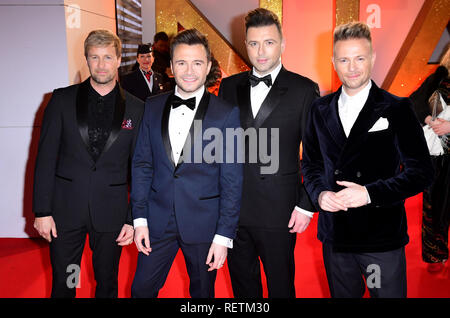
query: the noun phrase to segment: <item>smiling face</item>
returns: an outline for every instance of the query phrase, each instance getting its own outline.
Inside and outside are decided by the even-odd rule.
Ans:
[[[121,58],[116,55],[116,50],[113,44],[102,47],[94,46],[90,47],[86,57],[88,66],[91,76],[92,80],[97,84],[102,85],[115,85],[118,68],[120,66]]]
[[[211,61],[208,61],[205,47],[201,44],[187,45],[189,44],[178,44],[174,49],[171,63],[171,67],[180,95],[184,97],[193,92],[194,92],[204,85],[207,76],[211,68]]]
[[[281,35],[276,25],[272,24],[267,26],[249,27],[246,34],[246,46],[249,59],[256,71],[261,75],[265,75],[269,73],[279,65],[281,54],[283,53],[285,46],[284,40]]]
[[[366,86],[371,77],[371,73],[375,60],[375,54],[372,50],[370,42],[364,38],[356,38],[352,39],[342,40],[336,42],[334,48],[333,64],[338,76],[341,81],[346,93],[351,96],[356,94]]]
[[[147,72],[150,71],[152,65],[154,60],[153,55],[151,52],[150,53],[138,54],[137,57],[137,61],[141,69]]]

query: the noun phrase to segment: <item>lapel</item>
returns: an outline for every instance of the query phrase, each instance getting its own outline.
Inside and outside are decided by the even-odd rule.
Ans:
[[[250,71],[243,77],[243,81],[238,84],[237,91],[237,99],[240,110],[240,117],[242,127],[245,129],[254,125],[254,120],[252,110],[251,108],[250,89],[249,75],[251,71]]]
[[[346,142],[347,142],[347,138],[344,131],[339,115],[338,110],[338,100],[341,93],[342,87],[333,94],[330,104],[326,103],[320,105],[319,110],[329,132],[332,138],[338,146],[342,149]]]
[[[86,151],[89,153],[89,146],[88,123],[88,95],[89,83],[90,77],[87,80],[81,83],[79,87],[77,92],[76,103],[76,116],[79,132],[82,140],[85,146]],[[89,158],[92,160],[92,157],[89,154]]]
[[[254,123],[254,127],[257,128],[261,127],[262,125],[270,115],[275,108],[280,104],[281,98],[286,92],[288,90],[288,86],[284,82],[284,77],[286,70],[282,67],[271,88],[268,94],[264,100],[255,118]]]
[[[77,93],[76,104],[76,111],[78,128],[86,150],[89,154],[89,146],[88,121],[88,94],[90,77],[82,83],[81,83]],[[118,136],[120,132],[125,112],[125,102],[124,91],[119,85],[119,94],[117,94],[114,110],[113,119],[111,127],[111,131],[102,152],[97,161],[99,161],[105,152],[107,152]],[[90,154],[89,156],[92,161]]]
[[[180,157],[178,162],[176,164],[174,161],[172,149],[170,142],[170,138],[168,129],[172,98],[174,94],[168,96],[163,112],[161,128],[161,133],[166,154],[172,164],[173,168],[177,170],[183,162],[182,163],[183,153]],[[197,119],[203,121],[209,104],[210,94],[205,87],[205,91],[199,104],[192,123],[190,127],[188,136],[187,138],[191,137],[191,154],[193,154],[194,140],[197,140],[198,135],[202,132],[198,131],[194,131],[194,123]]]
[[[389,104],[385,102],[381,91],[372,80],[372,86],[365,104],[358,116],[349,134],[348,138],[346,139],[338,113],[337,102],[342,88],[333,96],[332,107],[328,107],[328,111],[323,112],[322,115],[326,122],[331,135],[333,138],[342,148],[341,154],[337,163],[337,167],[343,164],[348,164],[347,159],[351,157],[352,153],[358,152],[367,140],[369,130],[382,115],[384,111]]]

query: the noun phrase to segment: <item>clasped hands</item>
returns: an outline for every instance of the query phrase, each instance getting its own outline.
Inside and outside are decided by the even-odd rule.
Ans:
[[[355,208],[363,206],[368,204],[368,193],[365,187],[355,183],[346,181],[337,181],[336,183],[341,186],[346,187],[338,192],[328,191],[322,191],[319,196],[318,201],[319,205],[322,210],[330,212],[346,211],[350,208]]]

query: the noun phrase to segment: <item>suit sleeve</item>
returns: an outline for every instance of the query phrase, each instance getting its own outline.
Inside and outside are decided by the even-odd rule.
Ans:
[[[316,99],[320,97],[319,86],[315,83],[313,83],[311,88],[308,91],[308,95],[307,93],[304,100],[304,104],[302,116],[300,120],[302,140],[302,145],[303,143],[305,134],[308,121],[309,114],[313,103]],[[298,192],[298,196],[297,205],[300,208],[311,212],[316,211],[316,209],[311,201],[307,191],[304,184],[304,175],[303,177],[303,181],[299,188]],[[303,164],[300,160],[300,171],[303,176]]]
[[[321,211],[320,207],[318,203],[318,198],[321,192],[328,190],[323,180],[325,172],[324,167],[324,162],[320,147],[319,139],[317,134],[316,127],[321,123],[318,123],[319,119],[315,111],[317,103],[313,103],[309,114],[303,139],[303,150],[302,167],[304,183],[305,188],[309,195],[309,196],[317,211]]]
[[[423,131],[414,113],[409,99],[405,98],[400,101],[392,108],[389,120],[393,126],[396,144],[402,165],[402,169],[400,173],[391,178],[383,180],[378,180],[372,183],[365,185],[370,197],[372,205],[382,205],[396,203],[423,191],[433,181],[433,168],[424,136]]]
[[[136,119],[135,120],[136,124],[135,128],[136,130],[134,134],[132,142],[130,146],[130,152],[131,162],[133,157],[136,145],[138,134],[139,136],[139,131],[142,119],[144,107],[144,103],[137,99],[136,98],[136,102],[134,102],[136,105],[138,110],[137,111]],[[127,218],[126,223],[130,225],[132,225],[133,220],[131,206],[131,202],[128,207]]]
[[[37,156],[35,164],[33,202],[33,210],[36,217],[40,217],[52,215],[52,203],[54,187],[54,181],[60,145],[62,127],[61,108],[61,98],[59,90],[55,90],[45,110],[41,130]]]
[[[243,140],[239,140],[243,135],[236,136],[233,140],[227,138],[226,128],[236,129],[240,127],[239,108],[235,106],[225,122],[223,133],[226,139],[223,145],[224,164],[223,162],[220,167],[220,177],[219,181],[220,187],[220,198],[219,217],[216,230],[216,234],[224,236],[231,239],[235,238],[239,217],[242,192],[243,168],[243,164],[238,161],[239,154],[242,154],[243,148]]]
[[[147,101],[141,123],[132,161],[131,174],[131,193],[130,197],[132,210],[132,219],[143,218],[148,218],[148,195],[153,176],[153,160],[150,136],[150,116],[151,114],[149,105],[149,101]]]

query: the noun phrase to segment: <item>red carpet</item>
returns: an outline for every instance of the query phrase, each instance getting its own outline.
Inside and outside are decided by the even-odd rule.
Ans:
[[[20,239],[2,238],[0,242],[0,298],[17,298],[28,297],[32,298],[49,297],[51,289],[51,269],[47,244],[41,239]],[[450,272],[448,263],[442,272],[435,274],[427,273],[426,264],[421,261],[421,194],[406,201],[410,241],[406,248],[408,289],[408,297],[415,298],[450,298]],[[298,235],[296,250],[296,292],[298,298],[320,298],[329,297],[325,273],[322,261],[321,244],[316,238],[317,230],[317,215],[305,233]],[[182,254],[178,253],[166,283],[160,293],[160,297],[167,298],[184,298],[189,297],[188,288],[188,279]],[[130,297],[130,289],[136,264],[137,252],[133,244],[123,249],[119,275],[119,297]],[[94,284],[91,260],[91,252],[86,244],[82,262],[80,286],[77,290],[77,297],[87,298],[94,296]],[[231,283],[226,266],[218,273],[216,285],[216,296],[220,298],[227,298],[232,297]]]

